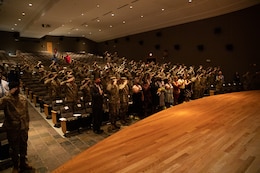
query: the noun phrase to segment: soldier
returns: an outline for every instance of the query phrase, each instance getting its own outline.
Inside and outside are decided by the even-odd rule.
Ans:
[[[61,85],[64,85],[65,83],[65,102],[71,107],[73,112],[75,111],[74,106],[79,102],[78,95],[78,88],[76,83],[75,82],[75,77],[73,75],[69,74],[67,77],[69,78],[65,81],[61,82]]]
[[[83,99],[84,105],[86,108],[86,104],[91,102],[92,98],[91,97],[91,82],[90,78],[85,78],[85,80],[83,80],[81,84],[83,85],[80,87],[80,91],[81,90],[83,94]]]
[[[119,116],[120,97],[119,94],[119,86],[118,86],[116,77],[110,77],[111,81],[107,86],[108,95],[109,101],[109,116],[111,124],[111,130],[115,130],[120,128],[120,126],[116,124],[116,122]]]
[[[223,89],[224,79],[224,74],[223,76],[222,71],[219,71],[217,76],[216,77],[216,93],[218,94],[223,93]]]
[[[5,118],[3,127],[6,130],[8,142],[10,146],[10,153],[13,163],[14,167],[12,172],[15,173],[19,173],[19,167],[21,171],[27,170],[31,170],[33,169],[29,164],[28,166],[26,155],[27,157],[27,146],[29,126],[29,118],[28,105],[27,101],[25,97],[19,94],[20,92],[20,86],[19,82],[15,81],[9,83],[9,87],[10,91],[7,95],[1,98],[0,99],[0,109],[5,110]]]
[[[120,83],[119,86],[120,103],[120,111],[121,123],[124,125],[128,125],[129,123],[127,117],[128,110],[129,104],[129,93],[130,95],[129,90],[128,81],[126,77],[121,77]]]
[[[99,134],[103,133],[103,130],[100,128],[102,124],[103,108],[103,99],[104,97],[103,88],[101,84],[101,80],[98,76],[97,78],[95,78],[94,84],[91,89],[92,105],[92,109],[93,115],[92,113],[93,119],[93,129],[94,133]]]

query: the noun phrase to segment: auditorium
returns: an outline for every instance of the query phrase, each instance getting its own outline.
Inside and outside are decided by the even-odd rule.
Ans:
[[[260,41],[260,0],[220,0],[216,1],[202,0],[124,0],[120,1],[106,0],[89,1],[85,0],[38,0],[0,0],[0,121],[0,173],[153,173],[260,173]]]

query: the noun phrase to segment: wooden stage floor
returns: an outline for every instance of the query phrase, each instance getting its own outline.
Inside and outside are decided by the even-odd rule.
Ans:
[[[176,173],[260,173],[260,90],[255,91],[250,91],[233,93],[211,96],[178,105],[155,114],[132,125],[114,134],[81,153],[60,167],[53,171],[53,173],[73,173],[71,172],[83,173]]]

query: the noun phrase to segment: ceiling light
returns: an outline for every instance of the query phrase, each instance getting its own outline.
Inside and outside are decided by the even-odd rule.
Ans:
[[[111,15],[112,17],[116,15],[114,14],[113,12]]]
[[[134,7],[132,6],[128,7],[131,9]]]
[[[163,11],[166,9],[163,9],[165,8],[161,9]]]
[[[14,28],[11,28],[11,30],[14,30]]]
[[[20,17],[18,20],[19,21],[21,21]]]
[[[190,3],[193,1],[191,0],[187,1]]]
[[[99,29],[99,32],[101,32],[101,29]]]
[[[76,28],[76,32],[77,31],[80,29]]]
[[[139,17],[143,18],[145,16],[142,15]]]
[[[92,33],[93,32],[89,32],[90,36]]]
[[[99,18],[98,20],[97,18],[97,22],[100,22]]]
[[[127,21],[123,21],[123,24],[127,23],[125,22]]]
[[[17,26],[16,22],[14,25]]]
[[[81,16],[84,16],[84,13],[82,13]]]
[[[32,7],[34,5],[31,3],[29,3],[29,6]]]
[[[22,15],[25,16],[25,12],[22,12]]]
[[[60,26],[64,27],[66,25],[63,24]]]
[[[97,4],[97,8],[101,7],[99,6],[101,5]]]
[[[110,25],[110,29],[111,28],[114,26]]]
[[[85,26],[86,27],[88,27],[87,23]]]
[[[85,35],[82,35],[82,37],[85,37]]]

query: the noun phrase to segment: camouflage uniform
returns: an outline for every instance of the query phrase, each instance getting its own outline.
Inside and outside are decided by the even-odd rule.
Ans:
[[[121,121],[123,124],[127,123],[127,117],[129,102],[129,88],[127,84],[126,78],[122,78],[123,81],[125,81],[121,84],[119,84],[119,88],[120,102],[120,111]]]
[[[110,83],[110,85],[109,83],[107,87],[109,102],[109,111],[110,121],[113,127],[119,127],[116,125],[116,121],[119,115],[120,100],[119,91],[119,86],[116,84]],[[113,81],[113,78],[112,79]]]
[[[3,126],[6,131],[7,135],[8,142],[10,146],[10,153],[14,166],[15,169],[18,169],[19,165],[19,158],[20,160],[20,167],[24,167],[29,166],[26,164],[27,148],[28,135],[29,127],[29,121],[28,104],[26,99],[23,95],[19,95],[15,97],[12,94],[8,93],[8,95],[0,99],[0,109],[4,110],[5,117]]]

